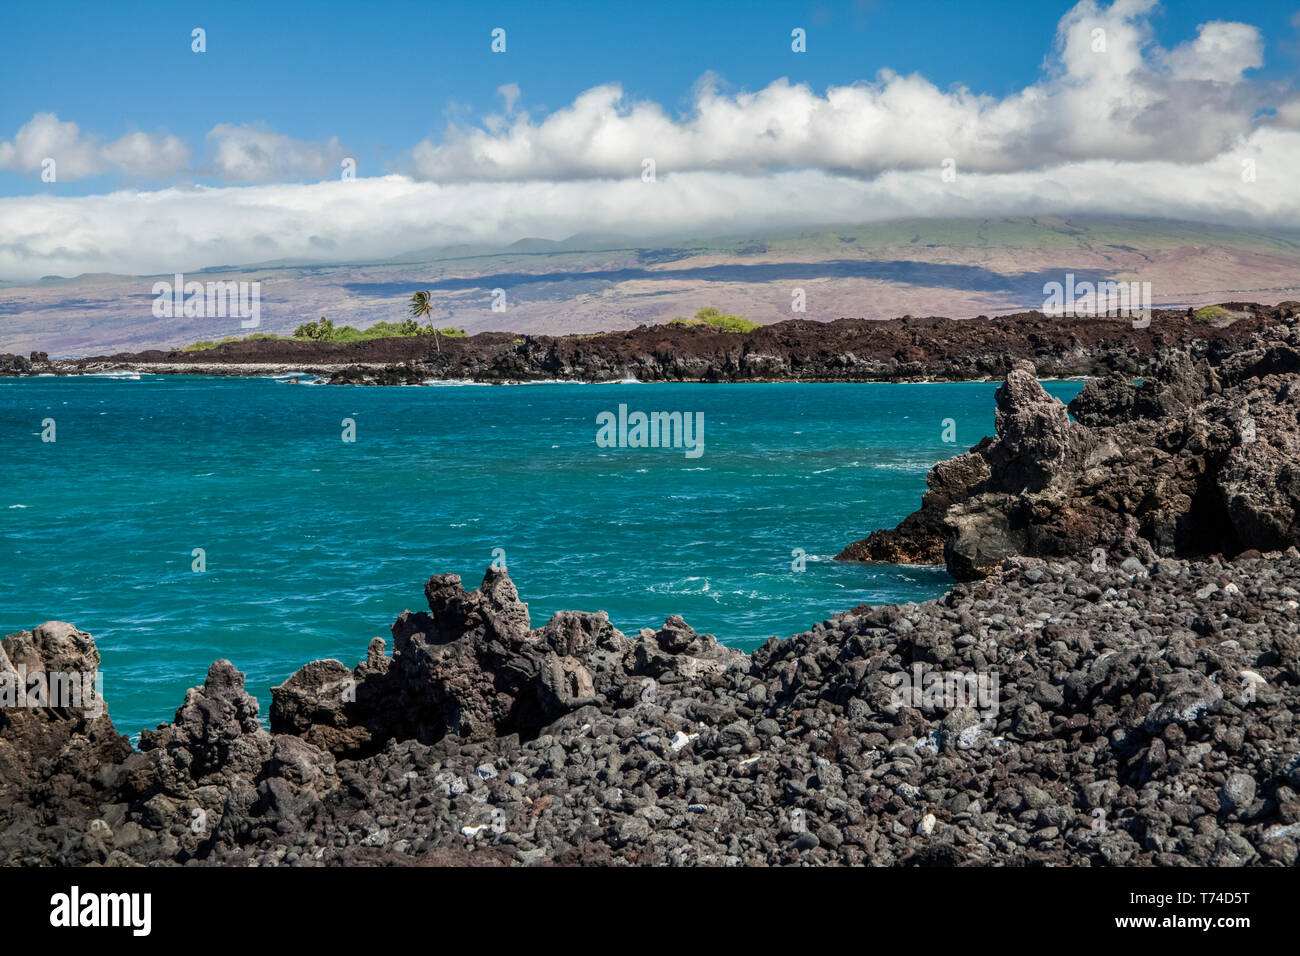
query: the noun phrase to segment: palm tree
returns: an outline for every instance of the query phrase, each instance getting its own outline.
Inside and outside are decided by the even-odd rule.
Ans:
[[[431,291],[416,291],[412,296],[409,309],[413,317],[417,319],[427,317],[431,319],[433,315],[433,308],[431,298]],[[435,327],[433,331],[438,352],[441,352],[440,337]]]

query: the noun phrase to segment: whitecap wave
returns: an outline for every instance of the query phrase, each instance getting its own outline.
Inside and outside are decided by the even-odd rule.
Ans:
[[[934,466],[932,462],[924,461],[926,462],[886,462],[874,463],[868,467],[875,470],[898,471],[909,472],[918,471],[927,471]]]
[[[693,576],[667,583],[649,585],[646,590],[651,593],[681,596],[688,595],[701,595],[708,594],[712,588],[708,577]]]

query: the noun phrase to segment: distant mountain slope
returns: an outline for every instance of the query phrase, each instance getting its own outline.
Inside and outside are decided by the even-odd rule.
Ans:
[[[1078,279],[1106,278],[1151,282],[1154,304],[1175,307],[1235,299],[1272,303],[1295,298],[1300,290],[1300,231],[1270,232],[1172,221],[1039,217],[959,220],[909,220],[799,232],[634,242],[611,236],[577,236],[561,241],[526,239],[499,250],[466,246],[422,249],[387,261],[352,264],[281,262],[187,273],[187,279],[261,282],[261,331],[283,334],[321,315],[358,327],[403,317],[411,291],[427,288],[434,293],[437,324],[474,332],[494,329],[554,333],[622,329],[688,315],[709,304],[766,323],[789,317],[796,288],[806,296],[806,318],[995,314],[1043,307],[1043,285],[1073,272]],[[152,313],[154,282],[161,278],[97,275],[0,286],[0,352],[46,351],[60,357],[183,345],[199,340],[246,334],[236,318],[156,318]]]

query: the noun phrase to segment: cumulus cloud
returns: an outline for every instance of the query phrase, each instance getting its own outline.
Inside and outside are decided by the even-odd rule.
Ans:
[[[318,179],[338,175],[340,162],[345,158],[345,151],[335,136],[326,142],[312,142],[295,139],[263,127],[248,125],[218,124],[207,134],[207,141],[212,159],[203,171],[225,182],[262,183],[299,179]]]
[[[1196,40],[1175,49],[1165,59],[1173,75],[1181,79],[1228,83],[1238,82],[1245,70],[1258,68],[1263,65],[1263,41],[1257,29],[1246,24],[1215,21],[1200,26]]]
[[[189,149],[177,137],[133,132],[107,144],[95,136],[82,133],[76,123],[61,121],[53,113],[38,113],[18,130],[12,141],[0,141],[0,169],[26,174],[40,175],[48,159],[53,159],[57,181],[70,181],[109,172],[140,178],[155,179],[166,177],[185,169],[189,162]]]
[[[1263,40],[1254,26],[1216,21],[1201,25],[1195,38],[1168,51],[1155,44],[1149,20],[1155,0],[1119,0],[1107,7],[1085,0],[1063,16],[1041,81],[1003,100],[962,89],[942,90],[921,76],[882,70],[873,81],[817,91],[781,78],[758,92],[722,93],[713,81],[699,85],[689,113],[673,118],[657,103],[630,100],[614,82],[586,91],[567,106],[539,119],[524,110],[509,117],[492,116],[480,127],[453,127],[441,142],[422,141],[413,151],[414,175],[438,182],[564,180],[639,175],[643,158],[654,158],[659,174],[703,170],[743,172],[813,169],[868,178],[889,170],[935,168],[947,157],[973,172],[1013,171],[1090,159],[1149,160],[1176,156],[1188,163],[1213,158],[1253,128],[1258,94],[1243,75],[1262,64]],[[507,98],[511,114],[517,94]]]
[[[299,179],[317,179],[337,175],[345,152],[336,137],[322,143],[298,140],[263,127],[248,125],[218,124],[206,135],[210,161],[200,169],[192,169],[190,150],[178,137],[132,132],[108,143],[51,113],[38,113],[18,130],[12,141],[0,141],[0,169],[39,176],[48,158],[54,160],[57,181],[66,182],[107,173],[149,180],[165,179],[180,174],[201,174],[229,183],[263,183]]]

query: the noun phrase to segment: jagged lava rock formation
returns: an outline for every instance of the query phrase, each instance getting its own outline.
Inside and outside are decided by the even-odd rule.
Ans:
[[[535,738],[541,729],[572,710],[604,701],[614,706],[632,706],[660,682],[715,679],[731,664],[748,666],[747,656],[689,628],[680,617],[669,617],[663,629],[633,642],[616,630],[604,613],[558,612],[543,628],[531,630],[528,614],[506,572],[489,570],[480,589],[466,594],[457,575],[435,575],[425,586],[430,613],[404,613],[393,625],[395,656],[386,658],[382,639],[373,640],[366,661],[350,672],[337,661],[314,661],[272,692],[271,730],[296,734],[340,756],[370,754],[391,739],[413,739],[430,744],[449,734],[462,741],[485,741],[512,734]]]
[[[274,689],[270,732],[230,662],[214,662],[203,686],[190,691],[172,723],[144,736],[136,753],[107,724],[54,713],[0,713],[0,864],[455,864],[1294,865],[1300,840],[1300,617],[1300,551],[1237,560],[1129,562],[1100,572],[1074,562],[1010,561],[994,580],[956,586],[946,598],[918,605],[859,607],[786,641],[772,640],[749,656],[723,646],[677,619],[629,639],[599,614],[563,612],[535,630],[505,571],[489,570],[480,589],[466,593],[455,576],[435,575],[426,586],[429,612],[404,613],[393,626],[394,654],[377,638],[358,667],[315,661]],[[93,641],[65,624],[51,624],[4,639],[5,654],[65,667],[96,665]],[[898,677],[917,670],[998,676],[998,694],[980,705],[897,697]]]
[[[1172,350],[1156,355],[1153,370],[1138,385],[1117,374],[1090,380],[1067,408],[1040,388],[1033,363],[1018,361],[997,392],[996,435],[931,470],[921,508],[892,530],[878,531],[842,551],[840,559],[945,564],[958,580],[982,577],[1009,556],[1072,557],[1101,562],[1136,556],[1149,564],[1156,556],[1185,557],[1280,550],[1300,542],[1300,332],[1294,324],[1266,328],[1238,349]]]

